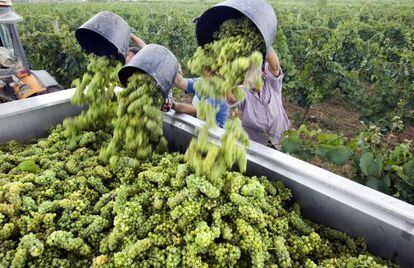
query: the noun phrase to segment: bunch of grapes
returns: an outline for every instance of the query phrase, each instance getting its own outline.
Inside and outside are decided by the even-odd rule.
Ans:
[[[229,119],[225,127],[225,133],[221,138],[221,148],[209,142],[208,138],[210,129],[215,127],[215,117],[218,111],[209,103],[208,98],[226,101],[228,96],[233,96],[240,101],[245,97],[241,86],[248,75],[250,83],[244,86],[252,85],[260,89],[262,85],[261,73],[260,69],[263,59],[260,52],[265,50],[263,39],[256,27],[247,19],[234,19],[224,22],[215,36],[215,41],[202,47],[199,47],[193,57],[188,64],[191,71],[198,74],[202,77],[196,84],[196,91],[202,98],[197,108],[197,117],[206,122],[199,131],[197,139],[192,141],[186,153],[187,159],[197,174],[209,177],[212,183],[219,176],[229,170],[236,162],[241,172],[245,171],[247,162],[245,149],[249,144],[248,134],[243,130],[241,122],[239,118]]]
[[[76,90],[71,102],[76,105],[87,105],[89,109],[82,111],[81,114],[73,118],[69,118],[64,121],[64,125],[66,129],[65,134],[70,140],[71,147],[74,147],[81,137],[79,133],[84,130],[90,130],[94,131],[102,129],[111,129],[111,120],[115,117],[117,104],[114,98],[115,94],[114,90],[118,83],[118,72],[122,66],[122,64],[112,59],[90,55],[86,73],[83,76],[82,80],[75,80]]]
[[[265,52],[266,48],[263,38],[254,24],[249,19],[234,19],[225,21],[214,35],[215,41],[198,48],[193,56],[187,64],[192,73],[201,75],[203,79],[197,81],[196,90],[200,96],[224,100],[231,94],[238,100],[242,100],[245,96],[239,86],[243,84],[247,74],[250,69],[260,69],[262,65],[263,59],[261,52]],[[259,90],[262,86],[261,71],[253,80]]]
[[[113,136],[106,148],[101,153],[101,158],[108,161],[112,155],[116,158],[116,153],[120,151],[133,158],[144,159],[151,156],[152,152],[165,152],[167,149],[167,142],[163,135],[163,116],[160,109],[163,99],[155,80],[147,74],[143,73],[137,73],[130,77],[127,88],[118,94],[118,104],[116,118],[114,122],[114,127]]]

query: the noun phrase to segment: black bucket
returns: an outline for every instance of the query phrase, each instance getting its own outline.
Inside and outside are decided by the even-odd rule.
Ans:
[[[275,37],[277,25],[277,19],[273,7],[265,0],[227,0],[205,11],[200,17],[196,19],[196,36],[199,47],[212,42],[214,42],[213,35],[219,28],[224,21],[231,19],[236,19],[246,17],[252,21],[259,30],[265,41],[267,49],[272,46]],[[266,53],[262,51],[264,55]]]
[[[127,86],[128,78],[136,72],[145,72],[155,79],[163,94],[164,98],[168,97],[170,91],[174,85],[176,75],[179,69],[179,65],[178,61],[172,52],[171,52],[166,48],[160,45],[154,44],[149,44],[140,50],[118,73],[119,79],[123,86]]]
[[[92,53],[99,56],[113,56],[124,63],[127,54],[131,33],[128,23],[119,16],[111,12],[103,11],[94,16],[76,30],[75,34],[78,42],[82,48],[84,50],[88,53]]]

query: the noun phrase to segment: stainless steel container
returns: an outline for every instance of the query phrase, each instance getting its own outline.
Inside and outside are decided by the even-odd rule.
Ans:
[[[293,191],[295,201],[300,203],[304,216],[318,223],[324,224],[343,231],[354,237],[361,236],[367,241],[369,250],[377,255],[393,261],[404,267],[414,267],[414,206],[317,167],[295,158],[253,142],[248,150],[248,166],[247,171],[248,175],[266,176],[270,179],[282,180]],[[23,141],[47,135],[47,128],[62,122],[64,118],[80,113],[80,108],[70,105],[70,98],[75,89],[71,89],[32,98],[6,103],[0,105],[0,142],[14,139]],[[164,114],[164,131],[171,150],[184,152],[190,141],[196,134],[196,128],[201,126],[202,122],[190,116],[171,113]],[[210,136],[211,140],[218,143],[223,130],[219,129],[212,132]]]

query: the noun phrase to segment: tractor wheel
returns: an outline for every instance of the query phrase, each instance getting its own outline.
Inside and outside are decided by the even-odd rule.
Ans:
[[[0,103],[4,103],[9,102],[16,100],[16,96],[14,94],[13,90],[10,88],[6,88],[7,86],[6,87],[0,88]]]
[[[4,103],[9,102],[15,100],[13,99],[8,96],[4,95],[0,93],[0,103]]]

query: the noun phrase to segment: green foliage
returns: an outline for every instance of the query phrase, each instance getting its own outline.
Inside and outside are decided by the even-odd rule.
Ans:
[[[374,154],[371,152],[366,152],[361,155],[359,163],[359,167],[363,175],[369,177],[374,178],[378,178],[381,176],[382,166],[382,159],[376,159],[374,158]]]
[[[325,133],[320,130],[308,130],[306,126],[302,125],[298,130],[290,130],[286,132],[282,140],[282,151],[295,155],[304,160],[309,161],[316,156],[336,165],[345,165],[347,164],[352,166],[352,179],[365,185],[372,188],[397,197],[410,203],[414,203],[414,148],[412,141],[408,141],[391,148],[384,142],[379,127],[373,126],[368,127],[354,139],[349,141],[337,134]]]
[[[285,94],[290,100],[303,106],[307,106],[333,98],[338,98],[348,102],[361,112],[361,119],[367,122],[373,122],[387,129],[392,129],[392,120],[397,116],[406,125],[414,125],[414,39],[414,22],[412,18],[414,6],[410,3],[365,3],[322,3],[287,3],[271,1],[277,12],[278,20],[278,29],[274,44],[281,60],[283,71],[285,72],[284,85]],[[72,80],[84,73],[87,60],[75,41],[74,30],[98,12],[105,10],[112,11],[124,18],[131,27],[132,31],[149,43],[157,43],[169,48],[180,60],[186,74],[190,72],[186,64],[197,48],[194,38],[195,25],[191,21],[206,9],[206,5],[198,2],[171,2],[165,3],[161,2],[117,3],[36,4],[24,5],[16,4],[15,9],[26,19],[18,25],[25,49],[33,68],[49,70],[64,85],[69,87]]]
[[[17,166],[17,170],[18,169],[25,172],[36,173],[39,169],[38,165],[32,160],[27,160],[23,161]]]
[[[51,75],[55,77],[60,84],[68,88],[70,87],[73,80],[81,75],[86,71],[87,59],[86,55],[82,52],[74,37],[74,34],[68,29],[68,25],[62,25],[57,32],[48,30],[44,28],[38,28],[33,31],[20,33],[23,46],[31,68],[35,70],[47,70]]]

